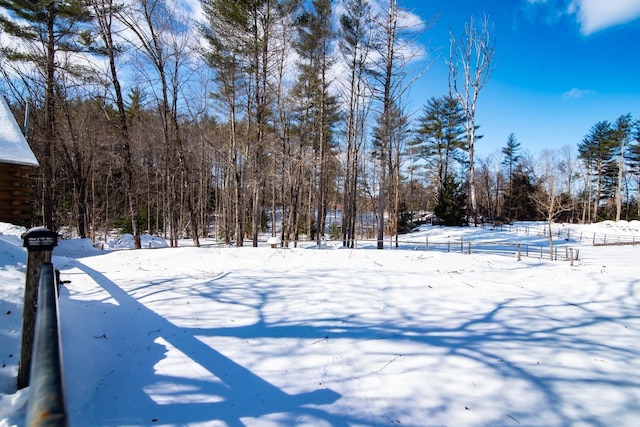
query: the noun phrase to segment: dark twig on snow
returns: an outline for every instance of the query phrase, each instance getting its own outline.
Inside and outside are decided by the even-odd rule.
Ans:
[[[402,355],[398,355],[395,357],[387,363],[382,367],[376,371],[374,372],[376,373],[380,372],[396,360],[402,357]]]
[[[321,339],[315,341],[308,345],[313,345],[324,341],[328,341],[329,337],[327,336],[326,336]]]

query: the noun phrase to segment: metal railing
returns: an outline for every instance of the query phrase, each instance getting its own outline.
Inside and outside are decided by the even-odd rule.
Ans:
[[[53,264],[45,261],[42,265],[38,288],[38,298],[34,336],[34,344],[30,370],[29,396],[27,410],[26,425],[30,427],[67,427],[68,423],[63,378],[62,356],[59,335],[58,293],[55,270]]]

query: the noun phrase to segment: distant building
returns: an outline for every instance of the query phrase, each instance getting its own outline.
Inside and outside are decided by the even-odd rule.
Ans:
[[[31,227],[32,210],[34,191],[34,184],[33,179],[34,173],[39,164],[34,154],[29,146],[4,97],[0,94],[0,222],[5,222]]]

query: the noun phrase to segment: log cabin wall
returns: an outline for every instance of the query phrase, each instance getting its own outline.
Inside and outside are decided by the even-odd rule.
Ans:
[[[34,191],[34,178],[35,168],[26,166],[0,162],[0,222],[5,222],[23,226],[28,228],[31,226]]]

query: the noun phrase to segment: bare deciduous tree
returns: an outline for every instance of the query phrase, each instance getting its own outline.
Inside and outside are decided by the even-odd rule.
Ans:
[[[141,249],[140,231],[138,227],[139,210],[134,173],[134,164],[124,101],[116,59],[119,50],[122,49],[121,45],[116,45],[114,38],[114,20],[116,13],[122,6],[115,4],[113,0],[92,0],[91,4],[98,32],[102,41],[102,49],[107,58],[109,65],[109,77],[113,89],[118,116],[118,124],[117,128],[120,138],[120,149],[124,164],[124,186],[128,201],[132,232],[134,239],[134,248]]]
[[[340,18],[340,51],[343,60],[349,68],[349,74],[347,79],[344,98],[347,106],[345,129],[346,134],[344,170],[342,228],[343,246],[354,247],[357,207],[357,189],[359,173],[359,162],[364,140],[364,128],[370,108],[370,103],[368,75],[370,64],[370,54],[372,41],[371,8],[366,0],[350,0],[346,11]]]
[[[560,178],[560,165],[555,151],[547,149],[543,151],[540,155],[538,166],[539,174],[537,178],[537,191],[533,192],[530,196],[536,208],[545,219],[547,223],[549,238],[549,242],[550,260],[554,261],[552,224],[559,215],[570,208],[563,198],[562,189],[563,182]]]
[[[184,200],[189,218],[188,223],[194,245],[199,246],[198,220],[190,185],[191,173],[187,158],[185,143],[181,134],[178,106],[181,78],[184,62],[188,61],[188,39],[182,23],[178,21],[176,13],[168,9],[168,5],[159,0],[141,0],[136,8],[124,10],[118,14],[119,18],[136,37],[136,48],[145,55],[157,74],[160,93],[157,98],[162,124],[165,146],[171,156],[177,160],[178,172],[171,185],[175,198],[170,205],[181,205]],[[176,246],[179,230],[183,228],[178,220],[181,214],[171,213],[176,216],[171,221],[171,243]],[[180,183],[174,187],[175,182]]]
[[[457,38],[451,30],[450,35],[450,54],[448,64],[450,89],[451,95],[457,98],[465,114],[464,126],[467,134],[467,148],[469,156],[469,169],[468,173],[469,191],[474,222],[477,222],[478,212],[478,207],[476,189],[475,166],[476,118],[476,107],[479,94],[488,81],[494,69],[495,43],[492,32],[492,25],[489,20],[486,14],[478,29],[475,19],[471,16],[465,25],[462,37]]]
[[[397,125],[404,121],[400,119],[403,102],[402,98],[415,79],[407,82],[408,66],[420,53],[413,45],[410,35],[414,36],[421,28],[417,28],[405,22],[406,12],[399,7],[397,0],[389,0],[385,2],[386,10],[376,19],[375,42],[377,61],[372,72],[375,80],[374,95],[380,106],[377,129],[375,129],[376,140],[375,154],[379,165],[377,212],[377,249],[384,249],[385,207],[388,198],[395,201],[396,196],[389,191],[395,187],[393,183],[399,181],[394,177],[393,156],[394,142],[404,140],[404,136],[397,134],[402,131]],[[430,63],[424,71],[429,68]],[[415,78],[423,73],[419,73]]]

